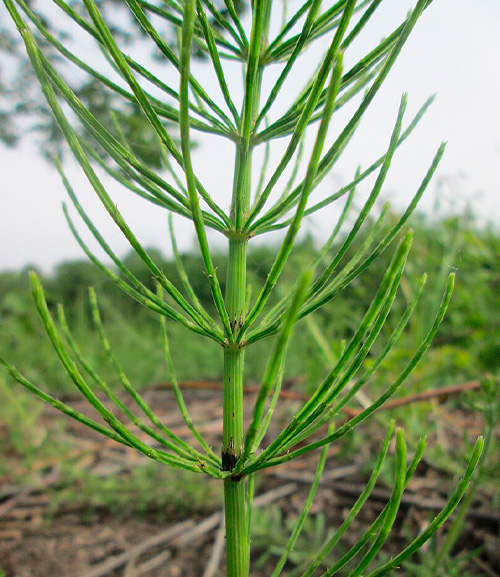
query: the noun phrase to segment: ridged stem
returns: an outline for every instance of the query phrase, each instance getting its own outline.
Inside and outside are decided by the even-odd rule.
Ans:
[[[248,236],[244,232],[244,224],[248,216],[251,190],[252,145],[251,138],[259,104],[262,69],[259,61],[261,52],[266,43],[270,12],[270,2],[255,0],[253,7],[253,20],[247,64],[244,102],[241,116],[240,137],[237,143],[231,214],[231,233],[229,237],[229,254],[225,300],[225,306],[229,316],[232,330],[231,338],[227,340],[224,355],[223,447],[222,455],[223,469],[232,472],[242,451],[244,439],[243,422],[243,387],[244,343],[239,343],[237,336],[245,321],[246,309],[246,280]],[[226,577],[249,577],[249,533],[245,486],[243,480],[235,476],[224,480],[224,491],[226,534]]]
[[[243,379],[244,349],[233,343],[228,343],[224,353],[224,389],[223,412],[223,444],[222,459],[223,469],[229,471],[233,469],[242,450],[244,437],[243,424]],[[243,480],[229,477],[224,482],[224,491],[226,534],[226,557],[227,577],[247,577],[249,570],[249,545],[245,497],[245,488]],[[234,336],[243,322],[245,311],[246,275],[246,240],[230,239],[228,273],[226,291],[226,305],[233,328]]]
[[[235,343],[237,334],[244,321],[245,314],[246,294],[247,239],[235,237],[230,239],[225,301],[232,329],[232,342],[228,342],[224,353],[223,439],[222,463],[225,470],[233,469],[242,450],[244,437],[243,422],[243,381],[244,349]],[[245,490],[243,481],[230,478],[224,481],[225,520],[226,524],[226,557],[227,577],[247,577],[249,571],[248,530],[246,522]],[[245,201],[250,183],[250,178],[239,178],[240,186],[233,192],[243,202],[239,203],[233,202],[233,207],[238,203],[241,209],[232,213],[233,227],[237,221],[236,214],[245,208]],[[246,157],[237,151],[244,162],[241,171],[246,172],[251,161],[250,153]]]
[[[244,482],[227,479],[224,483],[225,516],[226,530],[226,577],[248,577],[249,573],[249,546],[248,531],[245,504],[246,492]]]

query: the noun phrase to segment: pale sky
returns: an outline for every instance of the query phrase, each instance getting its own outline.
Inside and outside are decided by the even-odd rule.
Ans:
[[[324,183],[333,190],[350,180],[358,164],[366,166],[386,149],[402,92],[409,93],[408,120],[430,94],[437,93],[438,97],[419,127],[397,155],[382,194],[382,200],[390,200],[396,207],[403,208],[415,191],[441,141],[448,141],[447,152],[421,206],[429,212],[434,209],[437,190],[440,190],[442,208],[458,211],[469,203],[482,219],[498,223],[500,219],[500,32],[500,2],[496,0],[435,0],[418,24],[388,80],[345,155]],[[84,257],[68,230],[61,209],[61,203],[67,199],[56,171],[38,157],[34,146],[26,142],[14,150],[0,149],[0,269],[15,269],[32,264],[48,269],[62,260]],[[143,243],[169,252],[165,213],[142,201],[137,200],[111,183],[109,187],[114,199]],[[200,179],[220,203],[227,204],[231,185],[230,169],[221,162],[227,152],[231,165],[233,153],[230,145],[203,138],[194,156],[195,168]],[[67,172],[81,200],[118,254],[127,252],[127,244],[100,208],[77,166],[68,165]],[[413,3],[405,0],[386,0],[364,43],[360,43],[360,52],[386,33],[389,20],[400,21]],[[303,227],[326,234],[339,210],[333,207]],[[181,249],[192,246],[193,230],[189,223],[178,219],[177,226]],[[6,14],[0,7],[0,18]]]

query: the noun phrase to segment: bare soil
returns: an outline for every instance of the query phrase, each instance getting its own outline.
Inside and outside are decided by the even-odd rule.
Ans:
[[[32,459],[29,464],[9,446],[9,431],[0,425],[0,438],[9,467],[0,480],[0,567],[7,577],[191,577],[215,577],[223,575],[223,529],[220,525],[221,511],[208,505],[205,510],[179,509],[178,505],[126,515],[115,515],[106,507],[89,507],[80,502],[64,502],[53,497],[65,487],[64,460],[102,477],[119,475],[123,479],[145,460],[142,456],[102,438],[69,419],[56,417],[55,410],[45,409],[39,427],[62,440],[64,447],[59,455]],[[282,518],[271,525],[267,548],[265,537],[256,535],[251,575],[269,575],[277,558],[273,546],[278,546],[288,519],[298,514],[308,490],[318,456],[310,455],[259,475],[256,494],[264,511],[279,505]],[[340,446],[331,448],[325,469],[324,480],[317,494],[312,510],[313,517],[324,523],[325,529],[338,527],[361,491],[367,478],[367,463],[380,445],[383,434],[382,426],[376,425],[364,430],[367,440],[346,458]],[[424,460],[405,494],[392,539],[384,550],[388,554],[396,553],[412,536],[422,532],[446,498],[453,481],[434,465]],[[482,488],[468,516],[466,528],[453,554],[463,556],[476,551],[465,566],[471,575],[500,576],[499,511],[494,509],[491,489]],[[193,418],[214,448],[220,446],[221,414],[220,392],[206,388],[186,390],[186,396]],[[439,442],[451,452],[463,442],[464,434],[472,438],[481,433],[482,423],[475,415],[436,403],[442,423]],[[341,543],[348,548],[382,509],[390,494],[390,486],[382,478],[365,507]],[[187,439],[188,435],[169,389],[152,388],[144,394],[165,424]],[[295,400],[288,398],[282,402],[281,419],[293,413]],[[74,397],[65,400],[83,412],[91,413],[83,400]],[[284,574],[291,574],[295,567],[296,559],[286,567]],[[311,547],[317,542],[312,529],[308,534]],[[280,425],[279,417],[274,424],[275,431]]]

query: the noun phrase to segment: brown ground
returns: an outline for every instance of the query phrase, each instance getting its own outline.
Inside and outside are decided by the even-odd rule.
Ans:
[[[59,502],[54,511],[53,498],[65,483],[59,457],[35,459],[30,466],[29,482],[21,485],[16,479],[25,472],[25,464],[14,454],[9,454],[10,469],[0,480],[0,568],[5,571],[5,577],[139,577],[214,576],[223,575],[222,551],[223,541],[219,510],[194,512],[176,507],[162,511],[162,518],[154,511],[122,517],[113,516],[106,508],[89,509],[83,503]],[[338,526],[362,489],[367,474],[363,466],[372,450],[379,446],[382,433],[365,431],[370,442],[358,449],[355,458],[345,458],[333,447],[325,468],[324,481],[317,494],[312,511],[318,521],[325,521],[325,528]],[[70,443],[71,449],[65,449],[64,458],[71,459],[75,467],[82,467],[101,476],[126,475],[143,461],[143,457],[123,447],[119,447],[65,418],[63,431],[56,433]],[[424,461],[405,493],[394,536],[388,547],[392,553],[407,542],[409,529],[414,535],[424,529],[445,498],[451,484],[434,468]],[[466,564],[471,575],[500,575],[499,512],[494,510],[488,490],[481,490],[468,517],[466,531],[459,541],[456,554],[465,554],[479,547],[481,551]],[[262,473],[257,488],[257,494],[265,511],[274,503],[282,510],[282,523],[299,512],[314,470],[316,455]],[[192,415],[214,447],[220,446],[220,393],[207,390],[194,390],[185,392]],[[440,416],[443,420],[441,441],[448,447],[462,441],[465,429],[472,438],[481,432],[481,423],[472,415],[439,406]],[[373,520],[387,501],[391,489],[380,482],[369,501],[343,542],[345,547]],[[167,425],[180,434],[186,433],[170,391],[151,389],[146,396]],[[280,541],[275,522],[271,536],[256,535],[253,575],[270,575],[276,557],[272,555],[274,541]],[[47,409],[42,416],[41,426],[49,431],[56,422],[53,411]],[[87,411],[85,403],[73,397],[71,404],[82,411]],[[0,438],[7,447],[7,430],[0,427]],[[293,400],[285,400],[284,412],[293,411]],[[317,540],[313,529],[308,532],[311,548]]]

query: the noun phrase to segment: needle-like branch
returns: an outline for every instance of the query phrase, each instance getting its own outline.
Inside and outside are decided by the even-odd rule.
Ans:
[[[206,272],[215,306],[228,338],[232,333],[229,317],[224,304],[224,299],[210,253],[203,219],[199,203],[195,177],[191,160],[191,142],[189,132],[189,77],[191,50],[195,13],[195,0],[188,0],[185,4],[182,34],[180,68],[180,121],[182,160],[186,177],[187,187],[194,224]]]

